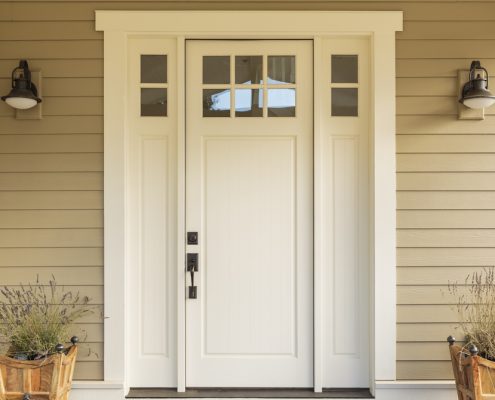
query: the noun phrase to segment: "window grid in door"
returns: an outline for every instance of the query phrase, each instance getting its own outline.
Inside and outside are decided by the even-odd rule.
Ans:
[[[358,108],[359,74],[358,55],[350,54],[332,54],[330,62],[331,79],[330,86],[331,110],[331,116],[346,117],[357,117],[359,112]]]
[[[143,117],[166,117],[168,114],[168,62],[167,55],[163,54],[140,54],[140,102],[141,108],[140,115]]]
[[[203,69],[202,93],[203,103],[203,117],[229,117],[233,118],[252,117],[296,117],[296,60],[294,55],[249,55],[235,54],[228,56],[216,55],[204,56],[202,61]],[[242,76],[243,70],[247,70],[246,76]]]

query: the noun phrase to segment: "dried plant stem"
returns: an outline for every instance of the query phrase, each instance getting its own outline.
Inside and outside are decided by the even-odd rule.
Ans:
[[[449,284],[449,290],[450,294],[457,298],[456,309],[459,316],[460,325],[466,336],[466,342],[477,346],[483,356],[490,359],[495,360],[495,270],[492,266],[491,268],[485,268],[481,271],[468,275],[463,285],[457,283]]]
[[[62,287],[58,286],[53,276],[47,285],[41,284],[38,278],[35,284],[20,285],[19,287],[13,287],[5,286],[0,288],[0,339],[9,344],[9,354],[13,356],[24,357],[28,359],[35,359],[43,357],[53,352],[57,344],[65,342],[71,336],[70,332],[75,321],[93,312],[88,304],[90,299],[85,296],[81,297],[78,292],[67,291]]]

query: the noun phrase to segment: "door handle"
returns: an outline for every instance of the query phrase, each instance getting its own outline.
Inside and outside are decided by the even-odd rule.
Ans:
[[[196,299],[197,297],[197,286],[194,285],[194,273],[199,271],[198,270],[198,253],[187,253],[186,262],[186,271],[190,273],[191,280],[191,284],[188,289],[188,297],[191,299]]]

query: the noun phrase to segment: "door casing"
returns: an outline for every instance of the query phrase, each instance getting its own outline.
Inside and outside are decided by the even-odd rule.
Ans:
[[[105,175],[104,185],[105,229],[105,314],[105,355],[104,377],[106,381],[121,382],[126,390],[129,384],[126,378],[129,369],[127,333],[129,326],[127,294],[132,291],[132,283],[128,278],[129,266],[126,250],[129,241],[127,224],[131,211],[127,207],[126,168],[129,149],[127,142],[127,88],[121,83],[127,80],[127,43],[131,36],[145,37],[158,36],[175,39],[177,46],[177,96],[178,168],[183,167],[185,129],[184,122],[184,52],[186,38],[204,39],[229,38],[245,39],[262,38],[313,39],[315,46],[315,88],[314,93],[315,115],[315,246],[315,357],[314,365],[315,391],[322,390],[322,370],[321,349],[322,341],[321,288],[318,284],[321,278],[321,227],[319,223],[321,172],[321,159],[318,152],[321,141],[321,104],[322,88],[317,84],[321,71],[319,67],[325,38],[351,34],[370,38],[372,92],[370,130],[371,148],[371,227],[371,280],[370,312],[371,342],[370,386],[373,393],[376,381],[395,379],[395,178],[395,32],[402,30],[402,12],[303,12],[278,11],[236,12],[102,11],[96,11],[96,29],[105,31],[104,56],[105,117],[104,121]],[[178,237],[184,237],[184,183],[183,176],[178,174]],[[180,392],[185,389],[185,370],[184,343],[178,339],[177,387]],[[184,335],[184,309],[182,301],[177,301],[178,338]],[[184,244],[179,240],[177,245],[178,265],[183,266]],[[178,300],[184,299],[185,293],[179,289],[177,296]],[[184,275],[179,273],[179,282],[183,282]]]

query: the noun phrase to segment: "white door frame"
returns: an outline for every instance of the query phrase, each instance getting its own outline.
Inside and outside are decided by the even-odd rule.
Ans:
[[[370,387],[373,393],[377,381],[390,381],[396,378],[396,266],[395,117],[395,31],[402,31],[403,12],[337,11],[96,11],[96,30],[104,32],[104,171],[105,274],[104,283],[105,322],[104,381],[122,382],[127,391],[126,372],[128,366],[126,356],[128,347],[126,335],[128,308],[126,295],[131,288],[126,278],[127,262],[127,182],[126,113],[127,96],[126,89],[128,36],[159,35],[177,39],[178,133],[178,237],[184,237],[184,231],[185,97],[185,39],[312,39],[314,43],[314,123],[315,211],[314,303],[315,391],[321,391],[322,371],[320,351],[322,341],[321,306],[321,225],[319,216],[321,212],[321,128],[320,124],[322,89],[319,83],[322,38],[350,35],[370,37],[371,70],[370,175],[370,216],[371,264],[370,333],[371,366]],[[182,267],[178,284],[178,339],[177,386],[179,391],[185,390],[185,346],[184,273]],[[184,266],[184,241],[178,240],[178,266]]]

